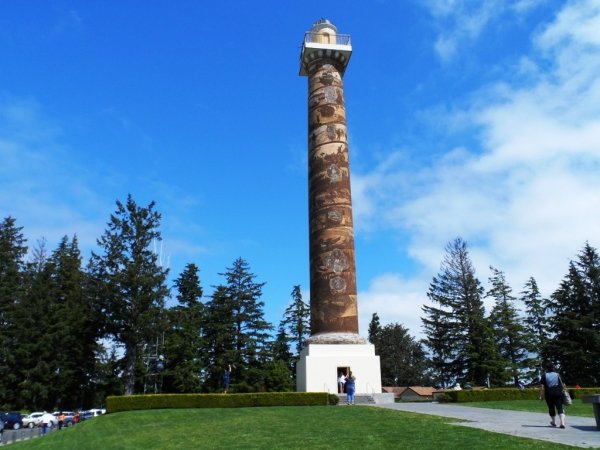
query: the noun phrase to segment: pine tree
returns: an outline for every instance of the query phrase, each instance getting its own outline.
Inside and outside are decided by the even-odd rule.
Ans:
[[[290,340],[283,322],[281,322],[275,339],[271,344],[270,354],[273,355],[265,368],[265,386],[267,391],[290,391],[295,383],[295,367],[297,359],[290,350],[289,344]]]
[[[544,352],[549,339],[548,322],[546,314],[545,301],[542,297],[535,279],[532,277],[525,283],[524,288],[521,292],[520,300],[524,303],[526,316],[524,320],[526,332],[529,340],[528,350],[530,354],[528,366],[536,368],[527,373],[528,378],[540,378],[543,367],[543,362],[549,358]]]
[[[53,339],[49,337],[52,324],[51,307],[52,303],[50,289],[52,278],[51,266],[48,262],[48,256],[44,239],[38,241],[36,246],[32,250],[32,260],[27,263],[24,275],[24,282],[25,290],[20,302],[15,307],[15,329],[16,339],[20,344],[14,348],[14,356],[19,361],[18,370],[20,401],[15,406],[19,408],[29,407],[37,410],[49,409],[54,405],[55,391],[54,380],[49,380],[54,374],[56,369],[54,362],[56,354]]]
[[[550,322],[550,331],[554,334],[554,338],[547,343],[548,356],[558,363],[566,383],[594,386],[600,382],[598,375],[600,371],[600,324],[598,312],[598,307],[600,300],[600,259],[596,250],[587,243],[576,261],[571,261],[568,273],[561,283],[560,287],[553,293],[547,305],[552,314]]]
[[[266,364],[264,371],[264,387],[267,392],[286,392],[293,391],[294,383],[291,377],[289,368],[285,362],[280,360],[274,360]]]
[[[90,397],[84,399],[82,405],[85,408],[89,408],[95,405],[102,405],[106,401],[106,397],[112,395],[122,395],[124,388],[123,381],[119,375],[123,369],[123,361],[117,356],[117,350],[114,345],[109,350],[103,347],[97,352],[96,364],[93,372],[91,381],[94,387],[94,391]]]
[[[303,300],[300,285],[295,285],[291,294],[292,300],[286,309],[283,316],[282,324],[286,329],[290,343],[295,343],[296,358],[300,352],[306,345],[307,340],[310,334],[310,308]]]
[[[24,258],[27,252],[26,240],[22,232],[22,227],[17,227],[15,219],[9,216],[0,223],[0,354],[0,405],[15,405],[20,396],[16,386],[19,381],[17,372],[18,362],[15,358],[14,351],[20,344],[16,341],[15,330],[15,307],[22,301],[24,286],[23,278],[25,265]]]
[[[107,330],[124,348],[124,387],[126,396],[136,392],[136,379],[142,366],[140,350],[144,344],[154,342],[164,329],[164,319],[162,315],[165,297],[169,294],[165,282],[168,270],[160,267],[157,256],[151,249],[152,243],[160,239],[159,224],[161,216],[154,208],[156,203],[152,202],[146,207],[139,207],[129,194],[126,204],[117,201],[117,210],[111,217],[106,230],[98,242],[103,254],[92,253],[90,264],[90,272],[97,281],[99,292],[95,293],[95,298],[102,302],[103,310],[107,318]]]
[[[238,368],[238,375],[237,388],[241,390],[256,390],[261,388],[261,369],[267,359],[266,345],[272,325],[265,321],[263,312],[264,302],[260,299],[262,295],[262,288],[265,283],[257,283],[253,280],[257,277],[250,272],[249,264],[239,257],[226,272],[221,274],[226,278],[225,294],[231,300],[234,328],[233,340],[235,351],[234,363]]]
[[[272,345],[273,349],[272,348],[273,361],[283,361],[291,372],[294,368],[293,360],[294,356],[290,350],[289,344],[290,340],[284,325],[282,321],[278,328],[278,332],[274,341]]]
[[[440,379],[445,383],[458,381],[472,383],[479,385],[488,384],[490,373],[496,369],[498,358],[497,348],[493,341],[481,298],[483,291],[469,257],[466,243],[458,238],[446,246],[446,255],[441,266],[441,271],[432,281],[427,295],[432,303],[439,306],[422,306],[426,317],[422,318],[426,337],[425,342],[433,354],[432,361]]]
[[[94,370],[96,353],[100,349],[96,341],[100,336],[98,315],[91,302],[91,298],[85,295],[86,276],[82,268],[82,261],[77,238],[73,237],[70,242],[65,235],[50,260],[53,271],[52,293],[55,309],[53,314],[58,340],[56,348],[65,351],[59,351],[57,356],[58,392],[57,404],[65,408],[74,408],[82,404],[85,398],[90,398],[95,387],[90,384],[89,375]]]
[[[454,322],[452,319],[452,313],[440,308],[423,305],[422,310],[426,316],[421,318],[425,337],[422,341],[425,346],[429,348],[429,356],[435,384],[439,387],[450,387],[455,381],[454,360],[456,356],[455,349],[455,344],[457,340],[454,333]]]
[[[374,345],[377,353],[381,360],[381,377],[383,386],[410,386],[430,384],[431,380],[427,377],[427,359],[421,344],[409,334],[408,329],[399,324],[393,323],[380,328],[372,336],[373,340],[369,339]],[[374,314],[374,319],[378,315]]]
[[[202,376],[203,390],[211,392],[219,390],[222,384],[222,376],[225,369],[231,364],[235,367],[232,374],[232,384],[238,377],[237,362],[238,358],[234,340],[235,336],[236,326],[234,319],[233,301],[227,294],[227,288],[223,285],[218,285],[206,305],[206,319],[203,331],[204,346],[203,350],[205,371]]]
[[[178,304],[167,311],[169,327],[165,337],[164,355],[166,360],[166,368],[164,372],[163,392],[175,392],[179,393],[196,392],[200,391],[200,375],[203,367],[201,351],[203,347],[202,334],[202,326],[205,320],[204,305],[200,302],[203,292],[198,274],[198,267],[190,262],[174,283],[178,292],[177,296]]]
[[[369,324],[368,333],[368,339],[371,344],[375,345],[376,342],[380,342],[382,327],[381,329],[380,319],[377,313],[373,313],[372,318]]]
[[[512,294],[512,288],[508,285],[504,273],[493,267],[489,267],[493,275],[488,279],[491,286],[486,295],[494,300],[495,304],[490,315],[490,320],[495,340],[503,363],[498,366],[498,370],[491,374],[493,385],[504,385],[510,377],[515,386],[519,386],[523,375],[527,369],[526,365],[529,361],[527,357],[528,342],[525,327],[521,324],[517,309],[514,305],[516,299]]]

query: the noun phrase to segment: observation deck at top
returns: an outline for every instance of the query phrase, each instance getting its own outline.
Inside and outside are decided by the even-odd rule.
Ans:
[[[326,58],[339,62],[341,69],[341,75],[343,75],[352,53],[351,39],[349,34],[339,34],[335,33],[335,27],[330,26],[318,31],[310,31],[305,33],[300,59],[300,68],[299,75],[304,76],[308,75],[307,66],[313,61],[317,59]]]

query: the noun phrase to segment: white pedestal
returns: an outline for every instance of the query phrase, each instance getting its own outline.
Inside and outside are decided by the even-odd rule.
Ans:
[[[375,355],[375,350],[373,344],[308,344],[301,352],[296,371],[298,392],[321,392],[338,393],[337,380],[340,368],[349,368],[356,379],[356,394],[378,394],[382,392],[381,383],[380,358]]]

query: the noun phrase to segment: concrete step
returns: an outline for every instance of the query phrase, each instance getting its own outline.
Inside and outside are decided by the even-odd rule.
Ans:
[[[354,404],[375,404],[375,401],[372,395],[364,394],[356,394],[354,400]],[[347,394],[337,394],[339,398],[339,402],[338,405],[344,405],[344,407],[347,403]]]

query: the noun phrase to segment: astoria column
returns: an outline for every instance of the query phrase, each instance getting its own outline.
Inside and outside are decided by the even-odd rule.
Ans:
[[[358,335],[358,319],[354,237],[344,88],[342,78],[352,52],[349,35],[341,35],[330,21],[321,18],[305,35],[300,62],[300,75],[308,76],[308,141],[310,290],[311,331],[310,344],[362,344],[366,341]]]

